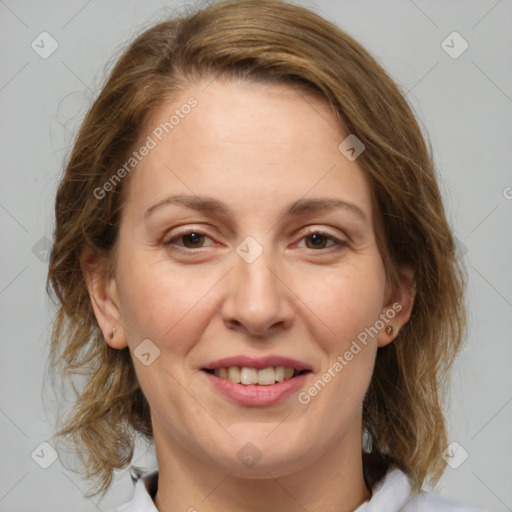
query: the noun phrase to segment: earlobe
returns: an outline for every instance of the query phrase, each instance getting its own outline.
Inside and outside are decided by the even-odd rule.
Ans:
[[[408,268],[401,271],[406,281],[401,283],[398,290],[392,295],[383,308],[380,315],[381,321],[385,324],[377,336],[377,343],[378,347],[383,347],[394,341],[403,327],[409,320],[413,308],[416,292],[414,286],[414,274],[412,270]]]
[[[127,346],[127,342],[117,295],[117,285],[114,277],[107,273],[106,257],[98,254],[94,249],[87,247],[83,249],[80,259],[81,267],[89,294],[94,313],[105,340],[110,347],[117,349],[122,349]]]

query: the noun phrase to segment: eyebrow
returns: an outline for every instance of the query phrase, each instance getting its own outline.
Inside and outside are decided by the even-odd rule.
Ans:
[[[355,214],[363,220],[367,220],[367,215],[360,207],[350,202],[335,198],[316,198],[306,199],[302,198],[292,203],[283,217],[298,216],[307,213],[315,213],[319,211],[338,209],[342,209]],[[231,210],[223,203],[213,198],[207,197],[201,197],[193,195],[174,195],[166,198],[149,207],[144,214],[144,218],[148,217],[157,210],[167,205],[181,205],[195,210],[208,212],[219,215],[227,216],[232,215]]]

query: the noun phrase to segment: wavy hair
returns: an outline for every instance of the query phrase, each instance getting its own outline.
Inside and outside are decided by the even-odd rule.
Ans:
[[[148,28],[123,51],[84,120],[75,140],[56,195],[54,241],[49,264],[47,291],[57,305],[48,366],[66,382],[82,375],[82,384],[75,392],[73,406],[60,425],[55,437],[69,439],[78,450],[86,477],[96,481],[96,494],[108,490],[115,470],[131,464],[137,434],[152,440],[150,411],[135,374],[129,349],[114,350],[105,343],[94,314],[80,263],[81,249],[88,246],[109,256],[111,269],[115,268],[115,250],[127,178],[99,201],[94,194],[126,161],[142,134],[149,116],[161,104],[201,79],[241,80],[273,84],[287,84],[302,92],[313,92],[327,101],[344,131],[355,134],[367,148],[357,160],[367,176],[372,192],[376,239],[390,284],[415,286],[415,300],[410,319],[393,342],[378,350],[373,376],[363,403],[363,426],[371,442],[371,450],[363,455],[364,479],[371,488],[391,466],[402,468],[418,491],[426,479],[437,482],[445,467],[441,454],[447,442],[443,403],[449,369],[465,336],[466,314],[464,306],[465,274],[456,253],[454,239],[446,217],[430,147],[403,93],[373,57],[357,42],[337,26],[305,8],[280,0],[229,0],[184,12]],[[407,266],[414,271],[414,282],[406,282],[401,270]]]

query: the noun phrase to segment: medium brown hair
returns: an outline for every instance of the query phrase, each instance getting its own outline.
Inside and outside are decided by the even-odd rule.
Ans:
[[[58,305],[52,336],[50,367],[71,379],[77,374],[83,376],[83,385],[77,390],[74,405],[56,435],[71,439],[78,449],[87,477],[97,481],[97,492],[108,490],[115,469],[126,467],[132,459],[136,434],[153,439],[149,407],[139,385],[128,348],[118,351],[106,345],[96,320],[80,264],[81,252],[86,245],[111,257],[111,270],[115,268],[115,249],[127,178],[100,200],[93,194],[124,164],[143,133],[148,118],[158,106],[200,79],[242,80],[273,84],[286,84],[300,91],[313,92],[327,101],[345,132],[355,134],[367,147],[358,159],[371,185],[377,241],[389,281],[395,287],[406,280],[400,270],[407,267],[414,271],[415,300],[410,319],[393,342],[378,350],[373,377],[363,404],[363,425],[371,440],[372,450],[363,457],[364,477],[369,488],[393,465],[408,473],[417,491],[428,477],[435,483],[445,468],[441,453],[446,444],[446,428],[441,403],[449,369],[465,335],[466,320],[463,297],[465,289],[464,273],[456,256],[454,239],[446,218],[430,150],[407,101],[394,82],[364,48],[336,26],[307,9],[279,0],[226,0],[173,18],[147,29],[122,54],[84,120],[75,142],[56,196],[56,224],[47,285]]]

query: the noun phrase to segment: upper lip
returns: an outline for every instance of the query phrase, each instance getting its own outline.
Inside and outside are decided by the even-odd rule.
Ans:
[[[201,369],[212,370],[219,368],[227,368],[236,366],[243,367],[248,367],[258,369],[263,369],[269,367],[275,367],[279,366],[290,367],[300,371],[307,370],[311,370],[311,366],[306,363],[293,358],[276,355],[271,355],[260,357],[245,355],[240,355],[236,356],[228,357],[211,362]]]

